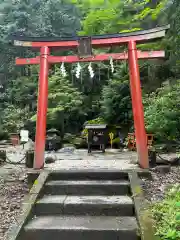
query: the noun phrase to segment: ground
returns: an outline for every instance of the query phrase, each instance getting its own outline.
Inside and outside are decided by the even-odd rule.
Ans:
[[[171,169],[169,173],[161,173],[159,172],[155,169],[151,170],[152,175],[153,179],[151,180],[143,179],[144,192],[145,192],[146,199],[152,202],[161,201],[163,198],[165,190],[170,186],[174,184],[179,183],[180,185],[180,167],[171,167]]]
[[[10,225],[15,222],[17,217],[21,211],[21,207],[24,197],[28,194],[27,177],[27,170],[23,164],[18,165],[6,164],[0,167],[0,235],[0,240],[3,240],[6,232]],[[74,151],[74,149],[67,149],[56,154],[51,153],[50,155],[55,158],[57,163],[55,164],[57,169],[73,168],[102,168],[101,164],[103,163],[103,168],[108,169],[110,168],[115,169],[138,168],[135,164],[137,160],[136,153],[128,152],[117,152],[117,150],[113,152],[109,151],[104,155],[99,152],[92,153],[92,155],[87,155],[87,150],[80,150]],[[145,192],[145,195],[148,200],[155,201],[163,199],[164,190],[168,185],[176,183],[180,183],[180,167],[172,167],[170,172],[165,174],[160,173],[154,169],[152,171],[153,180],[147,180],[143,179],[143,184]],[[16,162],[24,157],[25,150],[18,148],[8,147],[8,157],[10,161]],[[47,168],[51,168],[53,164],[50,164],[45,166]],[[169,155],[169,157],[174,157],[174,155]],[[62,160],[67,159],[69,160]]]
[[[6,233],[9,227],[12,223],[16,222],[16,220],[21,211],[21,206],[25,196],[28,194],[28,188],[26,178],[26,169],[22,166],[10,166],[8,165],[3,167],[4,171],[6,167],[6,170],[4,175],[1,170],[0,181],[0,240],[4,240],[5,233]]]

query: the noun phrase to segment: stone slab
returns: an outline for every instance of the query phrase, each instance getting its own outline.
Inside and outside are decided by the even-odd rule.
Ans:
[[[53,204],[55,203],[60,204],[64,204],[65,200],[67,197],[66,195],[58,195],[52,196],[48,195],[50,196],[45,196],[41,199],[36,202],[39,204],[46,204],[53,203]]]
[[[84,204],[95,205],[93,204],[110,205],[114,205],[127,204],[132,205],[133,203],[131,198],[127,196],[68,196],[65,201],[64,203],[65,205],[72,204],[77,205]]]
[[[104,169],[115,170],[120,169],[118,170],[135,169],[139,169],[139,167],[137,165],[133,164],[126,160],[108,160],[104,159],[100,160],[99,159],[95,160],[74,160],[76,161],[71,160],[57,161],[54,163],[45,166],[45,169],[52,170],[71,170],[75,169],[79,170],[92,169]]]
[[[49,180],[124,180],[124,179],[128,180],[128,175],[127,171],[114,170],[102,169],[84,169],[86,170],[78,169],[80,170],[74,169],[76,170],[56,170],[52,171],[49,175]]]
[[[125,231],[128,230],[132,231],[136,231],[137,227],[137,225],[136,218],[132,217],[119,217],[97,216],[57,216],[48,216],[46,217],[39,217],[34,219],[25,226],[25,230],[29,230],[33,229],[34,231],[39,229],[46,230],[44,229],[50,230],[54,229],[55,230],[61,230],[65,229],[70,230],[74,229],[75,230],[81,229],[86,230],[106,230],[104,231],[111,230],[116,231],[121,230]]]
[[[50,181],[45,184],[50,186],[57,185],[68,185],[66,186],[71,185],[75,185],[73,186],[80,185],[86,185],[84,186],[92,185],[90,186],[97,185],[106,185],[110,186],[115,185],[129,185],[129,181],[123,180],[77,180],[73,181],[69,180],[62,181],[64,180],[59,180],[55,181]]]
[[[136,152],[119,152],[115,153],[113,152],[109,152],[104,154],[101,152],[96,151],[91,154],[87,154],[87,150],[77,150],[70,154],[59,153],[55,153],[56,155],[57,160],[55,163],[49,164],[45,164],[45,169],[53,170],[72,169],[108,169],[137,169],[139,168],[137,164],[138,158],[138,157]]]
[[[58,195],[56,194],[67,195],[116,195],[128,195],[130,192],[130,185],[129,181],[125,180],[116,180],[112,181],[108,180],[76,180],[74,181],[51,181],[47,182],[44,191],[45,194]]]
[[[49,203],[54,204],[60,204],[67,205],[71,204],[76,205],[81,205],[85,204],[94,205],[96,204],[101,205],[116,205],[125,204],[132,205],[133,203],[132,199],[128,196],[123,196],[119,195],[113,196],[75,196],[57,195],[49,196],[51,195],[47,196],[45,196],[36,203],[49,204]]]
[[[36,205],[36,215],[57,215],[61,214],[68,215],[77,215],[75,216],[82,215],[99,216],[103,215],[110,216],[134,216],[133,206],[133,202],[131,198],[127,196],[63,196],[55,195],[53,196],[44,196]]]

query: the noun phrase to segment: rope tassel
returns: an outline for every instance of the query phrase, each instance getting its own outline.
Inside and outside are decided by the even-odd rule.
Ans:
[[[114,73],[114,68],[113,59],[111,57],[110,62],[111,72]]]
[[[81,68],[80,64],[78,62],[76,70],[76,78],[80,79],[78,78],[80,78]]]
[[[91,62],[88,67],[89,73],[90,73],[90,77],[93,78],[95,74],[94,73]]]
[[[62,63],[60,68],[62,76],[65,77],[67,76],[66,70],[64,64],[65,63]]]

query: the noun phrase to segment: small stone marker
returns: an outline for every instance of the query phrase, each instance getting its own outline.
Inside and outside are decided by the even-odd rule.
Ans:
[[[156,171],[162,174],[170,172],[171,168],[171,166],[169,165],[160,165],[155,167]]]
[[[29,138],[29,131],[27,130],[21,130],[20,132],[21,142],[28,142]]]

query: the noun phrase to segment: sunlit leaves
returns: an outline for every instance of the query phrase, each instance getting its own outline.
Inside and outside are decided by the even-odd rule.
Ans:
[[[129,32],[135,29],[141,29],[141,25],[140,21],[145,20],[150,15],[153,21],[158,18],[160,14],[167,6],[168,0],[161,0],[156,6],[149,0],[140,1],[122,0],[91,0],[77,1],[79,0],[73,0],[73,3],[81,9],[81,11],[84,11],[82,25],[83,30],[78,33],[81,34],[93,34],[123,32]]]

